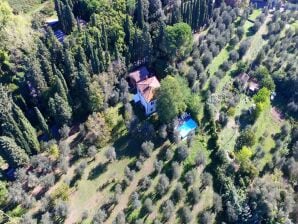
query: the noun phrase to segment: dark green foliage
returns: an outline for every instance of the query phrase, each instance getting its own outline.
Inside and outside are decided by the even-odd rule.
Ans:
[[[188,100],[189,92],[187,85],[183,79],[171,77],[172,76],[168,76],[163,80],[162,80],[160,89],[158,93],[157,100],[157,110],[160,120],[165,123],[168,123],[178,115],[185,111],[187,107],[186,101]]]
[[[212,6],[212,2],[204,0],[196,0],[194,1],[188,1],[182,2],[181,11],[182,17],[184,22],[188,23],[192,28],[192,29],[196,31],[199,27],[201,27],[207,23],[211,13]]]
[[[25,151],[17,145],[13,139],[5,136],[0,136],[0,146],[1,150],[0,153],[1,157],[3,157],[10,166],[15,168],[21,166],[25,165],[29,163],[29,158]]]
[[[67,34],[71,33],[74,29],[76,25],[76,21],[74,15],[72,11],[72,5],[69,4],[69,1],[55,0],[55,6],[58,16],[60,22],[61,20],[62,27],[63,29]]]
[[[67,101],[57,94],[55,94],[54,97],[49,99],[49,110],[50,108],[51,115],[55,121],[59,126],[61,126],[70,122],[72,117],[72,110]]]
[[[37,107],[34,107],[34,110],[36,114],[38,122],[39,122],[39,126],[44,133],[49,134],[49,130],[48,126],[44,117]]]
[[[164,40],[162,44],[162,47],[169,58],[171,60],[177,59],[181,59],[188,55],[190,52],[192,47],[193,41],[192,32],[191,34],[191,29],[187,24],[183,23],[178,23],[171,26],[167,26],[165,30],[165,35]]]
[[[240,134],[240,135],[237,140],[237,148],[240,149],[244,146],[248,146],[249,147],[253,146],[256,142],[255,132],[252,130],[248,128],[248,129],[243,130]]]
[[[22,148],[29,154],[35,153],[39,151],[39,143],[37,139],[36,133],[34,129],[19,107],[12,101],[11,96],[9,96],[7,90],[0,84],[0,120],[2,124],[1,128],[1,132],[5,135],[14,138],[17,144]]]

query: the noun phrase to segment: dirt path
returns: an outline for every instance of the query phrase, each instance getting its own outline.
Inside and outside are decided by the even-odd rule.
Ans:
[[[200,37],[206,34],[208,29],[200,31],[199,31],[193,34],[194,40],[194,42],[198,44]]]
[[[284,116],[276,107],[272,107],[270,111],[270,112],[272,116],[276,121],[281,122],[284,120]]]
[[[138,184],[141,179],[145,177],[150,175],[153,172],[154,168],[153,164],[159,151],[160,150],[156,150],[149,159],[146,160],[142,168],[135,176],[132,182],[131,183],[125,190],[122,194],[119,200],[119,202],[115,207],[111,213],[109,217],[105,222],[105,223],[109,224],[113,222],[114,218],[115,219],[119,212],[123,211],[127,206],[129,202],[130,195],[137,190]]]
[[[243,58],[244,61],[250,61],[255,59],[258,54],[258,53],[262,48],[262,47],[265,43],[265,42],[262,37],[264,35],[268,32],[267,24],[271,21],[272,17],[272,15],[270,14],[268,14],[264,22],[259,29],[256,34],[254,34],[250,40],[251,40],[251,44],[249,48]]]

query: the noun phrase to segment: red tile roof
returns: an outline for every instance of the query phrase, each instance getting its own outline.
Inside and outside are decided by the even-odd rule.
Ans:
[[[156,89],[160,87],[160,84],[158,80],[155,76],[154,76],[147,79],[137,83],[137,87],[139,91],[145,99],[147,102],[151,102],[154,98],[156,91]]]

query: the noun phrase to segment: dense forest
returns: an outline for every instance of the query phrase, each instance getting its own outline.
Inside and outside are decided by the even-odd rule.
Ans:
[[[275,1],[274,5],[265,2],[261,7],[248,1],[165,0],[1,0],[0,5],[0,223],[40,223],[44,224],[57,223],[111,223],[115,224],[170,223],[298,223],[298,9],[296,1]],[[147,102],[153,109],[156,101],[156,112],[147,114],[147,110],[135,97],[147,91],[154,100]],[[148,71],[147,79],[133,84],[131,77],[137,71]],[[182,137],[181,127],[190,120],[195,127],[186,135]],[[138,87],[148,80],[154,80],[155,90]]]

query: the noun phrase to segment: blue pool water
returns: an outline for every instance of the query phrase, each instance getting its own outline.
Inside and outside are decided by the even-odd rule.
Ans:
[[[185,138],[189,133],[197,128],[197,124],[193,119],[189,119],[185,121],[178,127],[178,130],[182,138]]]

